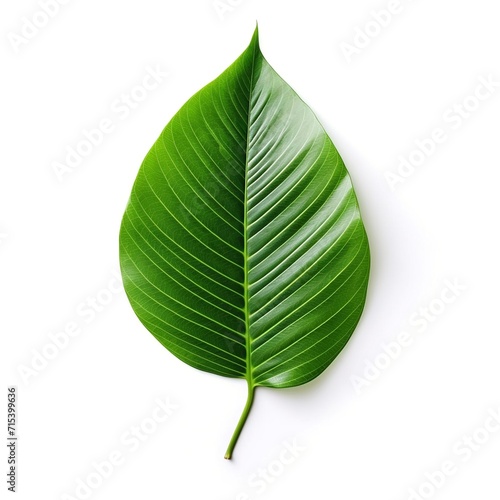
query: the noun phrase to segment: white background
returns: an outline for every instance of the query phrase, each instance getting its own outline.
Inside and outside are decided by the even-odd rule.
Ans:
[[[89,498],[207,499],[214,500],[331,498],[385,500],[410,498],[411,488],[424,498],[454,499],[499,499],[500,432],[481,430],[490,412],[499,410],[499,243],[500,87],[459,123],[444,119],[452,108],[473,95],[481,77],[500,81],[500,10],[493,0],[401,0],[400,10],[379,33],[374,24],[367,44],[348,60],[340,44],[352,43],[377,11],[387,8],[388,1],[243,0],[219,15],[211,0],[70,1],[30,40],[16,48],[15,37],[40,8],[34,0],[3,2],[0,11],[2,77],[1,88],[0,269],[2,408],[6,408],[7,385],[18,385],[18,499],[74,499],[78,479],[86,481],[94,466],[118,450],[124,460]],[[288,390],[260,390],[231,462],[222,457],[246,398],[245,383],[196,371],[173,357],[139,324],[123,292],[105,292],[118,268],[118,232],[122,213],[142,159],[172,115],[196,91],[220,73],[246,48],[258,19],[262,50],[269,61],[319,116],[340,151],[353,178],[371,242],[372,272],[366,310],[352,340],[330,368],[311,384]],[[60,183],[52,167],[106,116],[116,128]],[[439,126],[448,138],[392,191],[385,173],[397,171],[400,155],[406,157]],[[156,397],[168,397],[179,407],[133,453],[120,437],[153,414]],[[60,332],[73,321],[82,331],[35,375],[23,378],[18,371],[51,343],[49,335]],[[129,93],[156,66],[170,74],[125,118],[111,108],[122,93]],[[439,469],[444,461],[452,461],[456,471],[438,488],[426,486],[426,475]],[[387,362],[382,346],[395,341],[403,331],[414,341]],[[439,301],[448,279],[465,289],[448,304]],[[111,300],[92,319],[85,302],[93,296]],[[415,325],[420,308],[431,304],[437,314]],[[283,444],[295,442],[302,449],[292,461]],[[481,446],[460,444],[466,434],[487,442]],[[353,381],[364,379],[366,367],[371,378],[357,391]],[[6,448],[2,446],[0,470],[6,471]],[[272,480],[255,483],[260,469]],[[280,455],[292,463],[280,465]],[[4,436],[6,416],[0,422]],[[7,486],[2,479],[2,499]]]

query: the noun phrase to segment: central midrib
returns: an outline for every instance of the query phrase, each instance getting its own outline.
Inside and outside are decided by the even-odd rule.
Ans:
[[[248,163],[249,157],[251,114],[255,64],[258,47],[258,38],[253,40],[253,49],[248,102],[247,132],[246,137],[245,165],[244,186],[244,223],[243,227],[244,235],[244,247],[243,251],[244,265],[244,303],[245,325],[246,361],[246,377],[248,388],[248,393],[246,403],[241,416],[238,422],[227,449],[225,456],[226,459],[230,459],[235,445],[238,439],[252,406],[255,388],[252,371],[249,303],[249,289],[248,240],[248,209],[247,205],[248,199],[248,173],[249,167]]]
[[[248,100],[247,127],[246,139],[245,162],[244,185],[244,249],[243,253],[244,263],[244,300],[246,355],[246,378],[250,392],[254,388],[253,378],[251,356],[250,318],[249,303],[249,279],[248,246],[248,192],[249,162],[250,132],[253,86],[256,55],[258,47],[258,42],[253,45],[252,63],[250,77],[250,82]]]

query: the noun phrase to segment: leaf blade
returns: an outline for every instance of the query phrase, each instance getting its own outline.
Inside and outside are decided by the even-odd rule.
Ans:
[[[365,302],[370,263],[369,246],[352,183],[339,153],[312,111],[269,64],[260,51],[257,29],[248,48],[225,72],[194,95],[169,122],[141,165],[122,223],[120,234],[120,259],[126,292],[139,319],[167,349],[190,366],[224,376],[247,379],[249,398],[230,445],[229,456],[249,412],[256,386],[281,388],[307,383],[326,369],[348,341],[360,317]]]

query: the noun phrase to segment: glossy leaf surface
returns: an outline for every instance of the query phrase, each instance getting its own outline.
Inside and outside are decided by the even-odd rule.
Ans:
[[[133,188],[120,231],[120,259],[125,288],[133,309],[146,328],[173,354],[193,367],[224,376],[246,378],[249,390],[248,401],[225,458],[229,457],[251,407],[255,386],[292,387],[309,381],[321,373],[345,346],[360,317],[365,301],[369,271],[369,246],[352,184],[339,153],[311,110],[273,69],[260,52],[257,30],[247,50],[219,77],[193,96],[170,121],[143,161]]]

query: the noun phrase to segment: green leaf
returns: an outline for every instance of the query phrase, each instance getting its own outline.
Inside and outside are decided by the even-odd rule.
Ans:
[[[344,347],[359,320],[365,302],[370,262],[368,242],[350,177],[337,150],[311,110],[267,62],[260,51],[257,29],[248,48],[223,74],[192,97],[172,119],[148,153],[140,169],[125,212],[120,231],[120,260],[126,293],[139,320],[172,353],[190,366],[220,375],[247,379],[248,400],[225,456],[230,457],[252,404],[256,386],[282,388],[307,383],[325,370]]]

